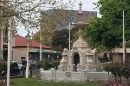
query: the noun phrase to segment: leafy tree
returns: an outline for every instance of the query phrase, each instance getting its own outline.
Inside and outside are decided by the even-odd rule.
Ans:
[[[34,28],[38,28],[40,24],[40,17],[39,15],[41,11],[46,9],[53,8],[66,8],[71,6],[69,5],[73,3],[74,2],[69,2],[71,3],[67,5],[68,4],[61,2],[63,1],[49,0],[0,0],[0,19],[1,21],[0,26],[7,26],[8,24],[8,19],[11,17],[13,17],[14,20],[12,21],[15,21],[15,25],[21,25],[26,27],[26,29]]]
[[[63,30],[58,31],[60,30],[55,31],[54,34],[52,41],[52,46],[55,50],[62,51],[63,51],[64,48],[69,48],[69,30],[67,29],[61,29]],[[73,42],[77,40],[78,36],[78,29],[79,28],[75,27],[71,29],[70,32],[71,33],[70,36],[70,47],[72,47]]]
[[[55,32],[52,42],[52,46],[57,50],[62,51],[64,47],[65,48],[68,48],[69,46],[69,31],[66,29],[64,29],[60,31],[55,31]],[[72,39],[72,36],[71,37]]]
[[[100,12],[102,16],[101,18],[96,18],[98,19],[94,20],[91,22],[90,23],[88,27],[86,27],[85,32],[86,34],[85,35],[90,42],[92,46],[99,48],[103,48],[108,50],[112,50],[110,49],[121,46],[122,40],[122,29],[123,25],[122,27],[123,21],[122,23],[123,19],[123,9],[125,12],[125,32],[126,40],[127,42],[130,38],[130,33],[129,35],[130,31],[129,27],[130,15],[129,17],[130,13],[130,5],[129,7],[130,1],[128,0],[99,0],[99,3],[98,1],[97,5],[99,8]]]
[[[39,22],[41,22],[40,26],[40,30],[34,37],[34,39],[37,39],[37,41],[40,41],[40,39],[38,39],[40,36],[40,34],[42,38],[41,42],[42,41],[43,44],[51,46],[52,44],[52,39],[54,35],[54,32],[59,24],[61,24],[62,21],[62,24],[64,19],[65,21],[65,19],[68,15],[67,16],[67,11],[65,10],[64,9],[66,9],[66,8],[62,9],[59,10],[57,9],[52,9],[45,11],[41,12],[41,21]]]

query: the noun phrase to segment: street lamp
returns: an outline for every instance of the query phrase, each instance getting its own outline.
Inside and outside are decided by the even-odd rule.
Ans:
[[[30,38],[29,31],[26,37],[27,41],[27,56],[26,61],[27,59],[26,68],[26,78],[28,78],[29,74],[29,49],[30,45],[29,47],[30,43]]]

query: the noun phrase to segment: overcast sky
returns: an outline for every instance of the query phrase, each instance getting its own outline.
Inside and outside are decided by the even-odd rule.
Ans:
[[[98,7],[97,9],[96,6],[93,4],[96,3],[100,0],[75,0],[76,1],[74,8],[74,9],[78,10],[79,6],[79,2],[81,1],[83,3],[82,8],[84,11],[97,11],[98,15],[99,18],[100,16]],[[67,1],[69,0],[65,0]],[[73,1],[75,1],[73,0],[71,0]]]
[[[71,1],[75,1],[74,5],[75,3],[75,5],[74,9],[78,9],[79,5],[79,2],[81,1],[83,5],[82,9],[83,7],[83,10],[85,10],[89,11],[87,10],[91,11],[96,10],[93,8],[97,7],[92,3],[96,3],[100,0],[71,0]],[[65,0],[67,1],[69,0]]]
[[[100,17],[99,10],[94,8],[96,8],[96,6],[92,3],[97,3],[99,1],[97,0],[70,0],[75,2],[74,4],[74,6],[73,10],[78,10],[79,8],[79,2],[81,1],[83,4],[82,9],[85,11],[97,11],[98,15],[98,17]],[[27,35],[27,31],[26,31],[22,28],[21,27],[18,31],[18,34],[22,36],[26,36]],[[63,0],[63,2],[68,2],[69,0]]]

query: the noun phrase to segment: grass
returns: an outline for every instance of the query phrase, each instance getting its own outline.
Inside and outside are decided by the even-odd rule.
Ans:
[[[58,83],[43,81],[32,78],[27,79],[25,78],[16,78],[18,79],[13,79],[13,84],[15,84],[10,86],[102,86],[98,83],[88,83],[84,84],[80,83]]]

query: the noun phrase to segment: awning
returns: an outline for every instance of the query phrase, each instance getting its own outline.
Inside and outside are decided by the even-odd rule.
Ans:
[[[41,52],[44,53],[52,53],[56,54],[61,53],[59,51],[49,50],[42,49]],[[29,52],[36,53],[40,53],[40,49],[36,50],[33,50]]]

